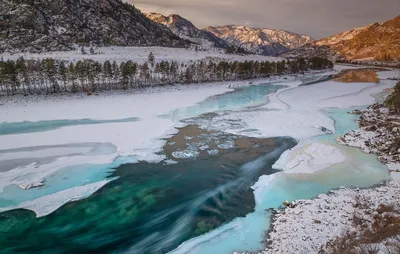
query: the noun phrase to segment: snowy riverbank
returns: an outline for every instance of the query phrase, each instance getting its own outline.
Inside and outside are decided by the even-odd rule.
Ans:
[[[348,233],[361,233],[363,228],[371,227],[374,220],[374,216],[380,214],[379,207],[392,207],[398,211],[400,208],[400,181],[392,181],[384,185],[371,189],[341,189],[325,194],[319,195],[315,200],[301,200],[291,203],[295,208],[287,208],[274,215],[274,220],[273,225],[268,237],[268,249],[262,252],[263,254],[276,253],[318,253],[321,249],[326,249],[326,244],[331,241]],[[361,218],[363,223],[356,225],[355,218]]]
[[[323,253],[332,253],[339,243],[354,250],[366,248],[373,245],[383,253],[394,253],[390,244],[400,232],[394,228],[392,231],[388,229],[393,225],[398,228],[400,219],[400,179],[399,175],[400,165],[400,145],[398,141],[400,137],[400,117],[382,104],[375,104],[367,109],[353,111],[352,114],[361,114],[360,121],[360,129],[351,131],[337,138],[338,143],[349,146],[359,147],[366,153],[377,154],[380,161],[387,164],[392,177],[392,181],[384,182],[380,186],[369,189],[354,189],[344,188],[320,195],[314,200],[299,200],[287,205],[286,209],[278,211],[273,217],[273,222],[267,240],[267,249],[261,253],[319,253],[322,249]],[[302,158],[298,157],[290,159],[286,157],[281,158],[286,164],[278,161],[278,165],[290,171],[293,166],[302,172],[307,171],[302,164],[310,164],[311,153],[309,157]],[[385,227],[386,234],[379,233],[380,227]],[[316,150],[307,147],[306,152],[311,149],[314,153]],[[319,149],[321,154],[327,149]],[[390,223],[385,220],[391,219]]]
[[[382,104],[375,104],[366,109],[361,111],[353,112],[354,113],[361,113],[360,122],[360,129],[352,131],[337,139],[338,143],[359,148],[366,153],[370,153],[377,154],[380,161],[387,164],[394,164],[400,162],[400,115]]]

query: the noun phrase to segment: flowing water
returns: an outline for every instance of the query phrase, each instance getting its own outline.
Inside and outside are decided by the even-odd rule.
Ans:
[[[387,170],[371,155],[364,154],[355,148],[340,147],[349,160],[312,175],[295,175],[278,173],[271,167],[284,151],[295,146],[297,141],[289,137],[255,138],[229,134],[216,130],[202,130],[187,118],[209,118],[220,111],[252,110],[248,108],[268,103],[267,95],[275,92],[285,86],[267,84],[240,88],[225,94],[211,97],[194,106],[176,110],[167,115],[161,116],[189,124],[167,140],[163,150],[166,159],[158,163],[137,162],[134,158],[119,158],[109,165],[80,165],[62,169],[47,180],[52,190],[45,186],[25,192],[14,185],[6,187],[4,193],[0,193],[0,204],[15,204],[53,192],[56,185],[59,190],[82,184],[77,179],[87,178],[94,182],[107,178],[113,180],[88,198],[68,203],[47,216],[37,218],[34,212],[21,209],[0,213],[0,253],[168,253],[231,253],[235,251],[258,251],[264,247],[263,239],[270,222],[270,208],[279,208],[284,200],[310,198],[343,185],[350,186],[368,187],[388,178]],[[0,124],[0,135],[45,131],[70,125],[111,123],[85,119],[75,121],[50,121]],[[315,138],[316,141],[339,147],[335,141],[336,136],[357,127],[356,116],[347,114],[347,110],[330,109],[324,112],[336,121],[336,133]],[[222,123],[242,128],[239,118],[236,122]],[[135,121],[140,119],[130,118],[113,121]]]
[[[200,136],[191,137],[194,143],[204,139],[202,146],[209,146],[210,150],[217,149],[218,154],[210,156],[207,152],[202,153],[196,158],[180,158],[173,164],[139,162],[135,164],[127,164],[117,168],[111,177],[119,177],[87,199],[67,204],[50,215],[37,219],[32,212],[24,210],[15,210],[0,214],[0,232],[4,233],[0,240],[1,252],[80,253],[94,252],[99,253],[121,250],[128,250],[132,253],[165,253],[172,250],[188,239],[198,236],[238,217],[244,216],[254,210],[254,197],[251,187],[261,175],[268,175],[277,172],[270,167],[279,157],[281,153],[295,145],[296,141],[290,138],[257,139],[204,132],[197,130]],[[230,148],[218,146],[215,142],[222,143],[228,140],[234,140],[234,145]],[[192,135],[196,127],[190,126],[181,130],[179,134],[187,137],[186,129]],[[177,142],[180,137],[173,137],[169,142]]]

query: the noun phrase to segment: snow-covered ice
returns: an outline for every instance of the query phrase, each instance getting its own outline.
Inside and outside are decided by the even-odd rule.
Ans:
[[[8,123],[28,121],[35,122],[45,120],[74,119],[121,119],[133,117],[140,117],[140,121],[132,122],[121,122],[90,125],[69,126],[42,132],[5,135],[0,135],[0,158],[2,163],[16,161],[27,155],[29,159],[29,164],[7,169],[1,173],[0,190],[4,191],[6,187],[14,185],[27,186],[34,186],[41,181],[46,188],[47,178],[69,167],[85,165],[105,165],[97,168],[96,172],[81,175],[85,177],[92,175],[97,179],[101,171],[107,172],[114,161],[122,156],[135,158],[124,163],[141,160],[158,161],[164,160],[164,156],[157,154],[166,143],[164,138],[172,135],[178,131],[174,128],[183,125],[170,119],[157,117],[161,114],[166,114],[177,108],[187,107],[201,101],[210,96],[230,91],[229,86],[231,82],[218,85],[205,84],[199,85],[149,89],[143,93],[124,94],[114,93],[88,97],[77,95],[69,97],[51,97],[47,99],[36,97],[5,98],[0,113],[0,119]],[[95,143],[112,144],[116,150],[106,148],[106,154],[99,149],[91,153],[87,147],[73,147],[79,143]],[[38,214],[42,214],[41,208],[48,205],[43,203],[49,201],[49,193],[45,193],[42,199],[36,199],[42,205],[32,206],[27,206],[31,200],[24,201],[19,207],[32,208]],[[68,189],[64,189],[64,195],[57,196],[60,203],[68,202]],[[78,191],[84,191],[87,195],[88,189],[70,188],[76,197]],[[13,195],[7,187],[7,195]],[[88,182],[83,178],[80,185]],[[54,147],[54,151],[45,148]],[[88,190],[96,191],[95,187]]]
[[[18,209],[22,208],[34,211],[38,217],[42,217],[48,215],[56,210],[60,207],[67,203],[89,197],[93,193],[111,181],[112,180],[104,180],[102,181],[82,186],[78,186],[64,191],[62,191],[33,200],[27,201],[20,204],[14,207],[0,208],[0,212],[12,209]]]
[[[282,170],[286,173],[297,174],[307,174],[314,173],[346,160],[346,156],[337,148],[329,145],[316,142],[312,142],[298,146],[295,149],[288,151],[287,150],[273,166],[273,168],[277,169]]]

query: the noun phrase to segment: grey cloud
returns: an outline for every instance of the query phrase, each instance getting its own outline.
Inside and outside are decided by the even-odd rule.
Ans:
[[[176,13],[190,20],[197,26],[201,28],[211,25],[242,24],[246,24],[257,27],[262,27],[286,30],[303,34],[307,34],[315,38],[319,38],[327,36],[353,28],[363,26],[371,23],[380,22],[393,18],[400,14],[400,4],[399,0],[203,0],[199,1],[193,0],[131,0],[129,1],[144,12],[160,12],[164,14]]]

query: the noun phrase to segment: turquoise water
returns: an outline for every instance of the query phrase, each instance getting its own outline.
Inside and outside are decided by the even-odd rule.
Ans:
[[[235,89],[234,91],[210,97],[192,107],[183,108],[175,110],[169,114],[161,117],[165,117],[173,119],[177,121],[197,116],[208,113],[232,110],[232,111],[244,109],[248,107],[252,107],[261,105],[267,103],[268,101],[267,95],[277,92],[280,89],[286,87],[282,85],[277,85],[273,83],[265,83],[267,84],[253,85]]]
[[[61,191],[67,190],[74,187],[81,186],[101,181],[110,177],[114,174],[115,169],[125,164],[139,162],[133,157],[118,157],[112,162],[108,164],[93,165],[87,164],[76,165],[62,168],[46,178],[45,181],[45,185],[41,187],[23,190],[16,185],[10,185],[5,187],[0,195],[0,208],[3,208],[12,206],[16,206],[23,202],[32,200]]]
[[[4,122],[0,123],[0,135],[5,135],[27,133],[42,132],[56,129],[69,126],[88,125],[101,124],[112,123],[116,123],[133,122],[141,120],[136,117],[132,117],[134,118],[130,118],[111,120],[97,120],[89,119],[67,120],[52,120],[32,122],[27,121],[23,122],[11,122],[13,123]]]
[[[356,108],[348,109],[329,109],[324,112],[335,120],[336,133],[317,137],[313,140],[335,146],[341,150],[347,157],[347,161],[310,175],[303,174],[301,175],[279,173],[275,174],[269,184],[264,188],[256,192],[256,202],[255,211],[249,214],[244,218],[239,218],[207,234],[191,240],[187,242],[173,252],[174,254],[189,253],[201,254],[214,253],[232,253],[236,251],[251,252],[255,252],[265,249],[265,233],[270,224],[270,209],[281,207],[285,200],[291,201],[301,199],[308,199],[316,197],[318,195],[343,186],[354,187],[370,187],[390,178],[388,170],[384,165],[377,161],[376,156],[364,153],[356,148],[341,146],[336,143],[336,137],[350,130],[358,127],[357,120],[358,116],[349,114],[347,112]]]
[[[61,190],[111,177],[117,178],[88,198],[67,204],[46,217],[38,218],[30,211],[16,210],[0,214],[0,252],[39,253],[120,253],[165,253],[169,251],[176,253],[231,253],[235,251],[259,251],[265,247],[264,237],[270,223],[270,209],[280,207],[285,200],[312,198],[320,194],[341,186],[368,187],[390,178],[387,169],[377,161],[375,156],[362,153],[359,149],[337,145],[335,140],[337,136],[357,127],[356,115],[346,114],[350,109],[330,109],[324,112],[334,119],[336,124],[336,134],[317,137],[313,140],[338,147],[348,157],[346,161],[311,175],[297,175],[278,173],[270,167],[283,151],[296,145],[292,138],[252,139],[253,147],[244,147],[237,144],[233,148],[220,150],[218,154],[210,156],[203,152],[196,158],[176,159],[176,164],[138,162],[131,158],[120,158],[109,165],[80,165],[62,169],[49,179],[45,187],[23,191],[13,186],[7,187],[7,196],[0,196],[0,204],[15,204]],[[238,88],[232,92],[212,97],[192,107],[176,110],[165,116],[177,121],[207,113],[230,110],[240,110],[266,103],[268,95],[285,86],[265,85]],[[16,133],[43,131],[54,128],[44,120],[43,129],[36,123],[18,123]],[[263,175],[271,176],[271,181],[263,187],[258,189],[255,197],[251,186]],[[66,126],[59,123],[56,128]]]
[[[30,211],[18,210],[0,213],[0,232],[4,233],[0,239],[0,253],[16,252],[21,253],[112,253],[126,251],[130,253],[167,253],[189,239],[205,233],[239,217],[243,217],[254,210],[255,203],[251,187],[261,175],[267,175],[277,172],[270,167],[284,151],[294,146],[297,142],[291,138],[261,139],[242,138],[233,148],[219,150],[218,155],[178,160],[176,164],[150,163],[143,162],[132,164],[126,164],[117,168],[110,177],[117,178],[87,199],[74,202],[65,205],[46,217],[36,218]]]

